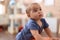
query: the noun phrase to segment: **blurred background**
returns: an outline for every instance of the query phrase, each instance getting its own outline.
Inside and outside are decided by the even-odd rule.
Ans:
[[[60,0],[0,0],[0,40],[15,40],[16,34],[21,31],[21,30],[24,26],[28,20],[29,19],[26,15],[25,13],[27,13],[25,11],[28,5],[32,3],[36,3],[35,2],[40,4],[42,8],[43,14],[44,12],[44,17],[49,25],[49,27],[51,30],[54,36],[59,37],[60,37]],[[45,32],[41,34],[43,35],[41,36],[45,36],[46,37],[47,36]]]

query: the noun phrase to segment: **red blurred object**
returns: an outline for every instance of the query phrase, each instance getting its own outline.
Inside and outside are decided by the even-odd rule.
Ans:
[[[23,26],[21,24],[18,29],[19,29],[19,33],[23,28]]]
[[[3,31],[1,27],[0,30],[1,33]]]

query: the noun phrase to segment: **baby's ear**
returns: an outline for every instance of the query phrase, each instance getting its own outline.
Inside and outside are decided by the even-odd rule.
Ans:
[[[28,12],[27,16],[30,17],[30,14]]]

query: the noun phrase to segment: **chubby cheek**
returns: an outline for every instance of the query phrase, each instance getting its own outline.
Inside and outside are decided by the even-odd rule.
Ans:
[[[38,18],[37,15],[33,15],[30,17],[34,19]]]
[[[37,14],[32,15],[35,17],[36,17],[39,15]]]
[[[37,15],[36,13],[34,16],[35,18],[39,16]]]

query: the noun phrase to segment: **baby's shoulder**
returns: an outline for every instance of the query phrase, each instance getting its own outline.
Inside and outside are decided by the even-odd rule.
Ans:
[[[25,23],[28,25],[35,24],[35,21],[31,19],[27,21],[29,22]]]

